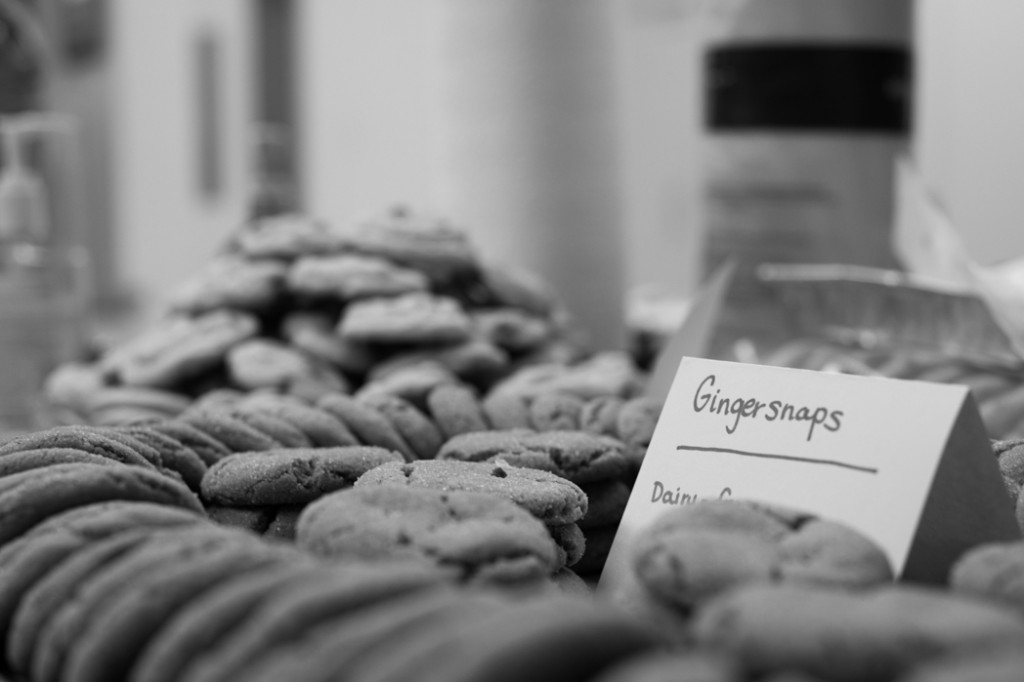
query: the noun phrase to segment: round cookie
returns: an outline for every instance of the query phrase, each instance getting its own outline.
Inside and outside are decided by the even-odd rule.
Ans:
[[[555,545],[544,526],[528,512],[512,502],[496,495],[403,486],[383,485],[344,490],[323,497],[307,506],[300,518],[296,539],[297,545],[318,555],[333,557],[350,557],[368,560],[405,559],[457,567],[465,580],[470,580],[485,567],[528,556],[534,558],[537,575],[548,575],[559,568]]]
[[[207,553],[219,546],[231,543],[260,542],[251,535],[211,524],[182,530],[167,530],[151,533],[148,539],[105,567],[88,581],[81,584],[72,598],[63,604],[40,630],[31,664],[31,679],[43,682],[54,682],[71,673],[67,665],[69,655],[85,632],[89,630],[94,615],[100,612],[102,606],[130,585],[135,578],[165,564],[183,560],[190,556]]]
[[[70,508],[43,521],[17,539],[0,548],[0,644],[6,640],[9,624],[25,593],[39,580],[71,554],[100,538],[137,528],[153,528],[183,526],[202,522],[203,517],[190,510],[146,502],[113,501]]]
[[[256,335],[259,329],[259,321],[249,313],[224,309],[205,313],[196,317],[175,316],[165,319],[141,336],[119,347],[101,359],[101,367],[108,373],[118,378],[122,384],[162,388],[174,386],[219,365],[227,351],[237,344]]]
[[[464,620],[456,626],[410,642],[407,651],[393,652],[391,661],[379,661],[379,669],[355,678],[365,682],[389,679],[415,679],[421,682],[452,682],[560,679],[586,680],[601,670],[627,658],[659,647],[662,641],[653,630],[590,598],[551,595],[543,599],[526,600],[480,617]]]
[[[358,399],[373,396],[397,396],[425,409],[426,399],[430,392],[440,386],[460,383],[458,377],[439,362],[432,360],[422,360],[412,364],[403,365],[364,383],[355,394]]]
[[[78,586],[140,544],[146,541],[149,530],[122,531],[105,538],[99,538],[77,550],[55,566],[27,589],[13,615],[7,639],[7,656],[11,669],[25,677],[29,675],[31,662],[35,654],[40,633],[53,615],[69,599],[73,596]]]
[[[547,470],[580,485],[622,476],[627,471],[628,463],[620,442],[612,438],[575,431],[558,431],[536,432],[525,430],[507,430],[468,433],[457,436],[447,441],[437,453],[437,459],[472,461],[493,461],[500,459],[512,465]]]
[[[953,564],[949,576],[949,585],[953,591],[984,598],[1015,608],[1024,614],[1024,542],[1017,541],[1004,543],[988,543],[977,546],[966,552]]]
[[[316,407],[328,413],[347,426],[361,443],[372,445],[399,452],[409,461],[415,458],[411,447],[384,416],[368,406],[361,404],[352,397],[339,394],[334,394],[323,397],[316,403]]]
[[[433,459],[445,440],[438,428],[421,411],[408,401],[395,395],[375,395],[362,398],[360,402],[377,411],[386,417],[405,442],[408,443],[417,459]]]
[[[347,246],[348,242],[344,235],[332,230],[328,224],[320,220],[301,214],[290,212],[263,216],[236,234],[234,244],[241,253],[253,259],[279,259],[290,260],[304,255],[330,253],[341,250]]]
[[[403,368],[423,363],[431,363],[439,365],[463,380],[479,386],[487,386],[507,372],[510,360],[506,351],[484,340],[470,339],[464,342],[397,352],[375,364],[367,373],[367,381],[375,381],[384,378]]]
[[[584,402],[578,397],[562,393],[551,393],[537,396],[530,402],[530,419],[532,427],[539,431],[566,430],[579,430],[579,416]]]
[[[490,426],[475,392],[467,386],[450,384],[437,387],[428,394],[426,401],[430,414],[444,438],[446,440],[463,433],[489,430]]]
[[[398,344],[438,344],[462,342],[470,337],[470,320],[459,303],[454,299],[425,292],[415,292],[392,297],[356,300],[348,305],[338,325],[338,332],[341,337],[355,342],[391,345]]]
[[[153,471],[131,466],[101,466],[74,463],[58,465],[14,475],[0,480],[9,481],[25,476],[23,482],[0,494],[0,544],[8,542],[50,516],[75,507],[108,500],[133,500],[156,502],[202,512],[202,507],[195,495],[183,484]]]
[[[187,601],[199,598],[212,586],[263,565],[288,561],[290,553],[280,547],[254,542],[250,546],[234,545],[214,547],[200,555],[189,556],[141,575],[102,604],[90,617],[90,627],[79,638],[69,654],[65,668],[70,674],[63,677],[70,682],[103,682],[126,677],[143,648],[159,629]]]
[[[616,434],[619,439],[630,445],[642,446],[645,450],[649,444],[662,409],[662,403],[649,397],[642,396],[626,400],[619,410],[616,423]]]
[[[580,412],[579,420],[581,430],[598,435],[605,435],[618,437],[618,415],[625,401],[617,395],[595,397],[585,402]]]
[[[893,574],[887,558],[878,546],[857,532],[842,525],[742,500],[712,500],[674,508],[662,515],[636,543],[633,555],[633,566],[639,581],[651,594],[684,611],[726,589],[742,583],[780,581],[848,588],[857,588],[891,582]]]
[[[253,428],[240,419],[231,415],[230,410],[225,408],[191,408],[177,419],[197,428],[223,443],[232,452],[244,452],[268,450],[283,447],[280,443],[269,436]]]
[[[280,390],[299,378],[310,376],[314,371],[311,361],[298,350],[275,340],[257,337],[239,343],[226,352],[225,361],[229,377],[234,385],[246,390],[257,390],[261,389]]]
[[[307,447],[313,447],[314,443],[306,434],[286,420],[273,414],[267,410],[263,410],[256,408],[237,406],[231,410],[231,414],[272,438],[286,448]]]
[[[586,540],[583,532],[576,523],[548,526],[547,530],[559,549],[560,564],[564,567],[572,567],[580,561],[586,550]]]
[[[250,396],[241,403],[240,409],[251,409],[269,413],[289,423],[307,436],[314,446],[325,447],[357,445],[361,442],[351,428],[341,419],[334,415],[330,411],[305,405],[292,398],[264,394]]]
[[[529,405],[523,397],[514,393],[501,393],[492,391],[485,396],[481,403],[483,411],[487,418],[491,428],[498,430],[527,429],[532,429],[529,412]]]
[[[310,564],[296,561],[285,564],[262,565],[257,569],[211,588],[201,600],[188,601],[148,643],[140,654],[130,677],[130,682],[173,682],[182,679],[182,674],[187,666],[206,652],[216,650],[222,641],[238,628],[243,626],[262,604],[273,598],[277,591],[300,583],[316,570]]]
[[[346,301],[363,298],[394,296],[411,292],[428,290],[430,281],[422,272],[401,266],[379,257],[353,253],[342,253],[329,256],[314,256],[301,258],[294,263],[288,273],[288,288],[298,294],[315,298],[324,297]]]
[[[435,282],[445,283],[466,273],[474,273],[477,268],[477,259],[465,232],[444,219],[397,205],[384,215],[371,217],[358,225],[351,237],[354,249],[362,253],[374,255],[414,268],[425,273]]]
[[[81,426],[61,426],[35,432],[10,439],[0,446],[0,456],[28,450],[36,450],[50,448],[69,448],[86,451],[121,463],[154,469],[154,465],[137,451],[110,435],[94,428]]]
[[[273,682],[281,680],[302,680],[306,682],[328,682],[346,677],[358,669],[361,661],[393,646],[404,637],[414,637],[419,633],[446,627],[451,624],[482,615],[499,607],[501,601],[489,594],[464,593],[443,588],[413,594],[367,608],[359,617],[327,622],[301,639],[275,648],[249,665],[245,678],[250,682]]]
[[[403,460],[398,453],[373,446],[346,446],[348,447],[280,449],[249,453],[239,453],[226,457],[209,469],[202,483],[202,496],[208,502],[225,506],[259,506],[300,505],[314,500],[326,493],[350,486],[364,473],[384,463],[399,463]]]
[[[449,578],[448,572],[425,568],[421,565],[394,565],[376,564],[362,569],[324,570],[322,574],[309,577],[300,584],[289,585],[279,590],[242,624],[226,636],[217,649],[193,660],[180,678],[189,682],[232,682],[246,678],[243,673],[249,661],[275,645],[290,641],[319,624],[403,595],[434,588]]]
[[[164,421],[148,422],[143,424],[153,430],[173,438],[196,453],[207,466],[211,465],[223,457],[231,454],[231,450],[223,443],[197,428],[178,419]]]
[[[574,523],[586,514],[587,500],[582,490],[570,481],[548,472],[485,462],[475,462],[432,460],[419,460],[411,463],[388,463],[366,472],[356,482],[356,487],[386,484],[400,484],[449,491],[460,490],[472,492],[494,493],[511,500],[524,508],[549,526]]]
[[[754,677],[785,670],[796,670],[828,680],[900,679],[901,675],[927,660],[958,652],[1024,646],[1024,622],[1012,611],[941,590],[905,585],[879,587],[862,593],[803,585],[755,585],[739,586],[720,595],[697,610],[692,629],[695,645],[725,652],[734,657]]]
[[[293,311],[285,316],[281,324],[281,333],[290,344],[316,358],[329,363],[349,375],[361,378],[376,364],[376,356],[368,346],[343,339],[335,333],[336,320],[324,314],[310,311]]]
[[[197,272],[180,283],[171,293],[169,303],[171,310],[192,314],[204,313],[221,309],[236,309],[252,311],[266,310],[276,303],[283,292],[287,267],[282,263],[272,260],[253,261],[232,256],[221,255],[210,260]]]
[[[519,354],[533,351],[545,344],[554,335],[554,329],[550,320],[516,308],[495,308],[474,311],[472,315],[473,326],[478,336],[514,354]]]
[[[82,463],[99,465],[120,466],[118,462],[102,456],[73,448],[44,448],[17,452],[0,456],[0,478],[34,469],[40,469],[57,464]]]
[[[165,468],[178,473],[189,488],[198,491],[199,484],[206,470],[207,466],[196,452],[178,440],[147,426],[141,426],[121,427],[116,430],[144,443],[159,452],[159,465]]]

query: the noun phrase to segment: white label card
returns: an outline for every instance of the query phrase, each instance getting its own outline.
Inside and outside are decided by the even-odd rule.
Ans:
[[[680,363],[602,575],[601,589],[619,580],[628,568],[631,540],[669,508],[702,500],[745,498],[797,508],[848,525],[876,541],[885,551],[898,575],[906,568],[942,458],[966,459],[980,476],[959,474],[959,479],[971,484],[985,500],[975,507],[988,507],[982,536],[1015,537],[1019,535],[991,448],[966,387],[686,358]],[[948,558],[924,557],[933,572],[943,572]],[[954,429],[967,430],[967,437],[951,438]],[[959,538],[956,545],[970,544],[972,538]]]

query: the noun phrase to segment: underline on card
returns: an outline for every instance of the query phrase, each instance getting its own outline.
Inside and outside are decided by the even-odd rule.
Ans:
[[[877,468],[856,465],[836,460],[802,457],[742,450],[729,448],[677,445],[676,450],[724,453],[750,457],[800,462],[804,463],[834,466],[870,474],[878,474]]]

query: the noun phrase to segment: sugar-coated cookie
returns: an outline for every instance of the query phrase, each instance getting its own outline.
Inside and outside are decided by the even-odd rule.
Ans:
[[[437,387],[427,395],[427,405],[431,416],[446,440],[463,433],[488,430],[490,428],[477,395],[473,389],[467,386],[451,384]]]
[[[314,369],[309,358],[301,352],[280,342],[264,338],[256,338],[241,342],[226,353],[225,360],[229,376],[234,384],[246,390],[267,389],[282,389],[298,379],[313,375]]]
[[[300,547],[322,556],[370,560],[391,559],[409,559],[459,568],[463,580],[471,580],[487,566],[526,556],[532,557],[539,576],[553,573],[558,567],[555,544],[542,523],[508,499],[492,494],[390,485],[380,485],[338,491],[309,504],[300,516],[296,540]]]
[[[470,320],[460,304],[454,299],[425,292],[416,292],[392,297],[357,300],[348,305],[338,327],[339,334],[344,338],[359,342],[383,344],[430,344],[462,342],[470,337]]]
[[[444,437],[435,424],[412,403],[396,395],[378,394],[361,397],[360,401],[386,417],[405,442],[411,447],[416,458],[421,459],[429,459],[434,458],[444,441]]]
[[[305,504],[326,493],[350,486],[364,473],[384,463],[403,461],[399,453],[374,446],[344,446],[338,447],[279,449],[265,451],[234,454],[221,460],[209,469],[202,482],[202,496],[209,503],[225,506],[273,506]]]
[[[419,460],[411,463],[389,463],[370,470],[356,481],[356,487],[378,485],[397,484],[451,491],[457,490],[498,494],[522,506],[547,525],[573,524],[585,515],[587,508],[586,497],[582,490],[570,481],[549,472],[486,462],[431,460]]]

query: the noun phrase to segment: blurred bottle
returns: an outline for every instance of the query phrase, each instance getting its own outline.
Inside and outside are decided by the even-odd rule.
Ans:
[[[72,225],[55,226],[51,220],[53,199],[49,192],[50,178],[63,177],[58,186],[66,187],[72,170],[66,148],[73,145],[74,129],[70,118],[50,113],[32,112],[0,117],[0,140],[4,161],[0,169],[0,431],[7,433],[33,429],[44,422],[40,397],[45,376],[57,365],[75,357],[82,347],[91,294],[89,259]]]
[[[739,261],[722,334],[727,337],[739,334],[770,339],[784,333],[768,291],[755,277],[756,266],[766,262],[846,263],[880,267],[897,267],[890,243],[895,158],[907,148],[910,113],[910,0],[726,0],[705,3],[704,118],[702,141],[702,209],[705,232],[704,266],[706,275],[728,257]]]

